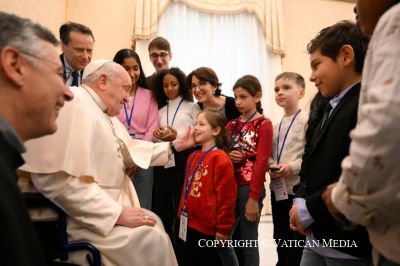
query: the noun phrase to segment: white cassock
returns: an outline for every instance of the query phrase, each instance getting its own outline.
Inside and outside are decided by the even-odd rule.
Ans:
[[[173,249],[169,238],[165,232],[160,218],[155,226],[141,226],[134,228],[115,225],[123,207],[140,207],[136,192],[128,176],[125,175],[125,169],[132,165],[132,160],[142,168],[146,168],[150,165],[164,165],[168,160],[168,143],[155,144],[148,142],[132,140],[127,131],[117,118],[107,116],[104,112],[105,107],[98,95],[86,85],[72,89],[75,98],[61,110],[57,121],[58,129],[56,134],[27,142],[26,145],[28,152],[23,156],[27,163],[20,169],[32,173],[32,180],[36,188],[47,197],[62,208],[68,215],[68,237],[70,242],[79,241],[87,241],[93,243],[101,253],[103,265],[145,266],[149,265],[160,266],[177,265]],[[85,265],[86,261],[84,252],[73,252],[69,258],[69,262]]]

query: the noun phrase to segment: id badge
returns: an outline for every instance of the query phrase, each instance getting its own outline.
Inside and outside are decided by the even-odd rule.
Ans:
[[[179,234],[179,238],[186,242],[187,234],[188,216],[187,212],[186,211],[182,211],[181,214],[180,219]]]
[[[169,153],[168,156],[168,161],[166,165],[165,164],[164,168],[170,168],[175,166],[175,158],[174,153],[170,148],[168,152]]]
[[[277,178],[279,179],[272,180],[273,191],[274,191],[276,201],[279,201],[288,199],[288,192],[287,188],[286,183],[283,178]]]

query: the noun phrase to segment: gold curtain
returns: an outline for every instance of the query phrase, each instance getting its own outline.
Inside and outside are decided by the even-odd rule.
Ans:
[[[219,14],[237,14],[243,12],[253,13],[257,18],[263,30],[265,36],[267,47],[270,51],[280,55],[284,55],[283,28],[282,21],[281,0],[136,0],[135,11],[135,20],[133,40],[138,39],[150,39],[154,37],[157,31],[158,20],[171,2],[181,2],[193,9],[206,13]]]

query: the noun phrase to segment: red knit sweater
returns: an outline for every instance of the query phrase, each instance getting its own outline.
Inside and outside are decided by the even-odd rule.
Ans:
[[[214,235],[218,232],[225,235],[229,235],[235,222],[235,207],[237,191],[237,186],[234,177],[233,166],[231,161],[227,154],[223,151],[218,149],[214,149],[209,152],[200,165],[194,176],[188,195],[186,206],[188,214],[188,227],[196,230],[204,234],[210,235]],[[189,181],[193,176],[193,172],[200,158],[206,151],[196,151],[189,156],[186,174],[189,172]],[[182,193],[178,217],[180,217],[184,202],[185,190],[188,180],[185,180]],[[188,169],[191,161],[193,161],[191,169]]]

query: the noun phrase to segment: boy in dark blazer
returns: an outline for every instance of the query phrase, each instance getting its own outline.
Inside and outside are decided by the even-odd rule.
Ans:
[[[399,135],[400,127],[400,99],[399,95],[400,83],[399,69],[400,47],[400,0],[357,0],[356,15],[358,24],[364,33],[371,37],[363,71],[362,84],[359,104],[357,125],[351,135],[351,142],[349,154],[342,162],[342,174],[338,182],[328,188],[323,195],[327,207],[338,220],[348,225],[349,223],[360,224],[367,228],[372,246],[375,265],[384,266],[400,266],[400,172],[399,161],[400,139]]]
[[[361,73],[368,44],[368,39],[353,22],[342,21],[324,29],[308,44],[307,49],[310,55],[310,63],[312,71],[310,79],[316,86],[323,96],[330,98],[323,117],[314,132],[307,164],[303,165],[300,174],[303,182],[297,194],[290,212],[290,228],[307,235],[301,265],[370,265],[370,252],[371,248],[366,230],[362,227],[358,227],[350,231],[345,231],[335,221],[327,209],[321,196],[327,186],[337,181],[341,173],[341,161],[348,154],[350,141],[349,133],[355,127],[357,119],[357,111],[360,88]]]

